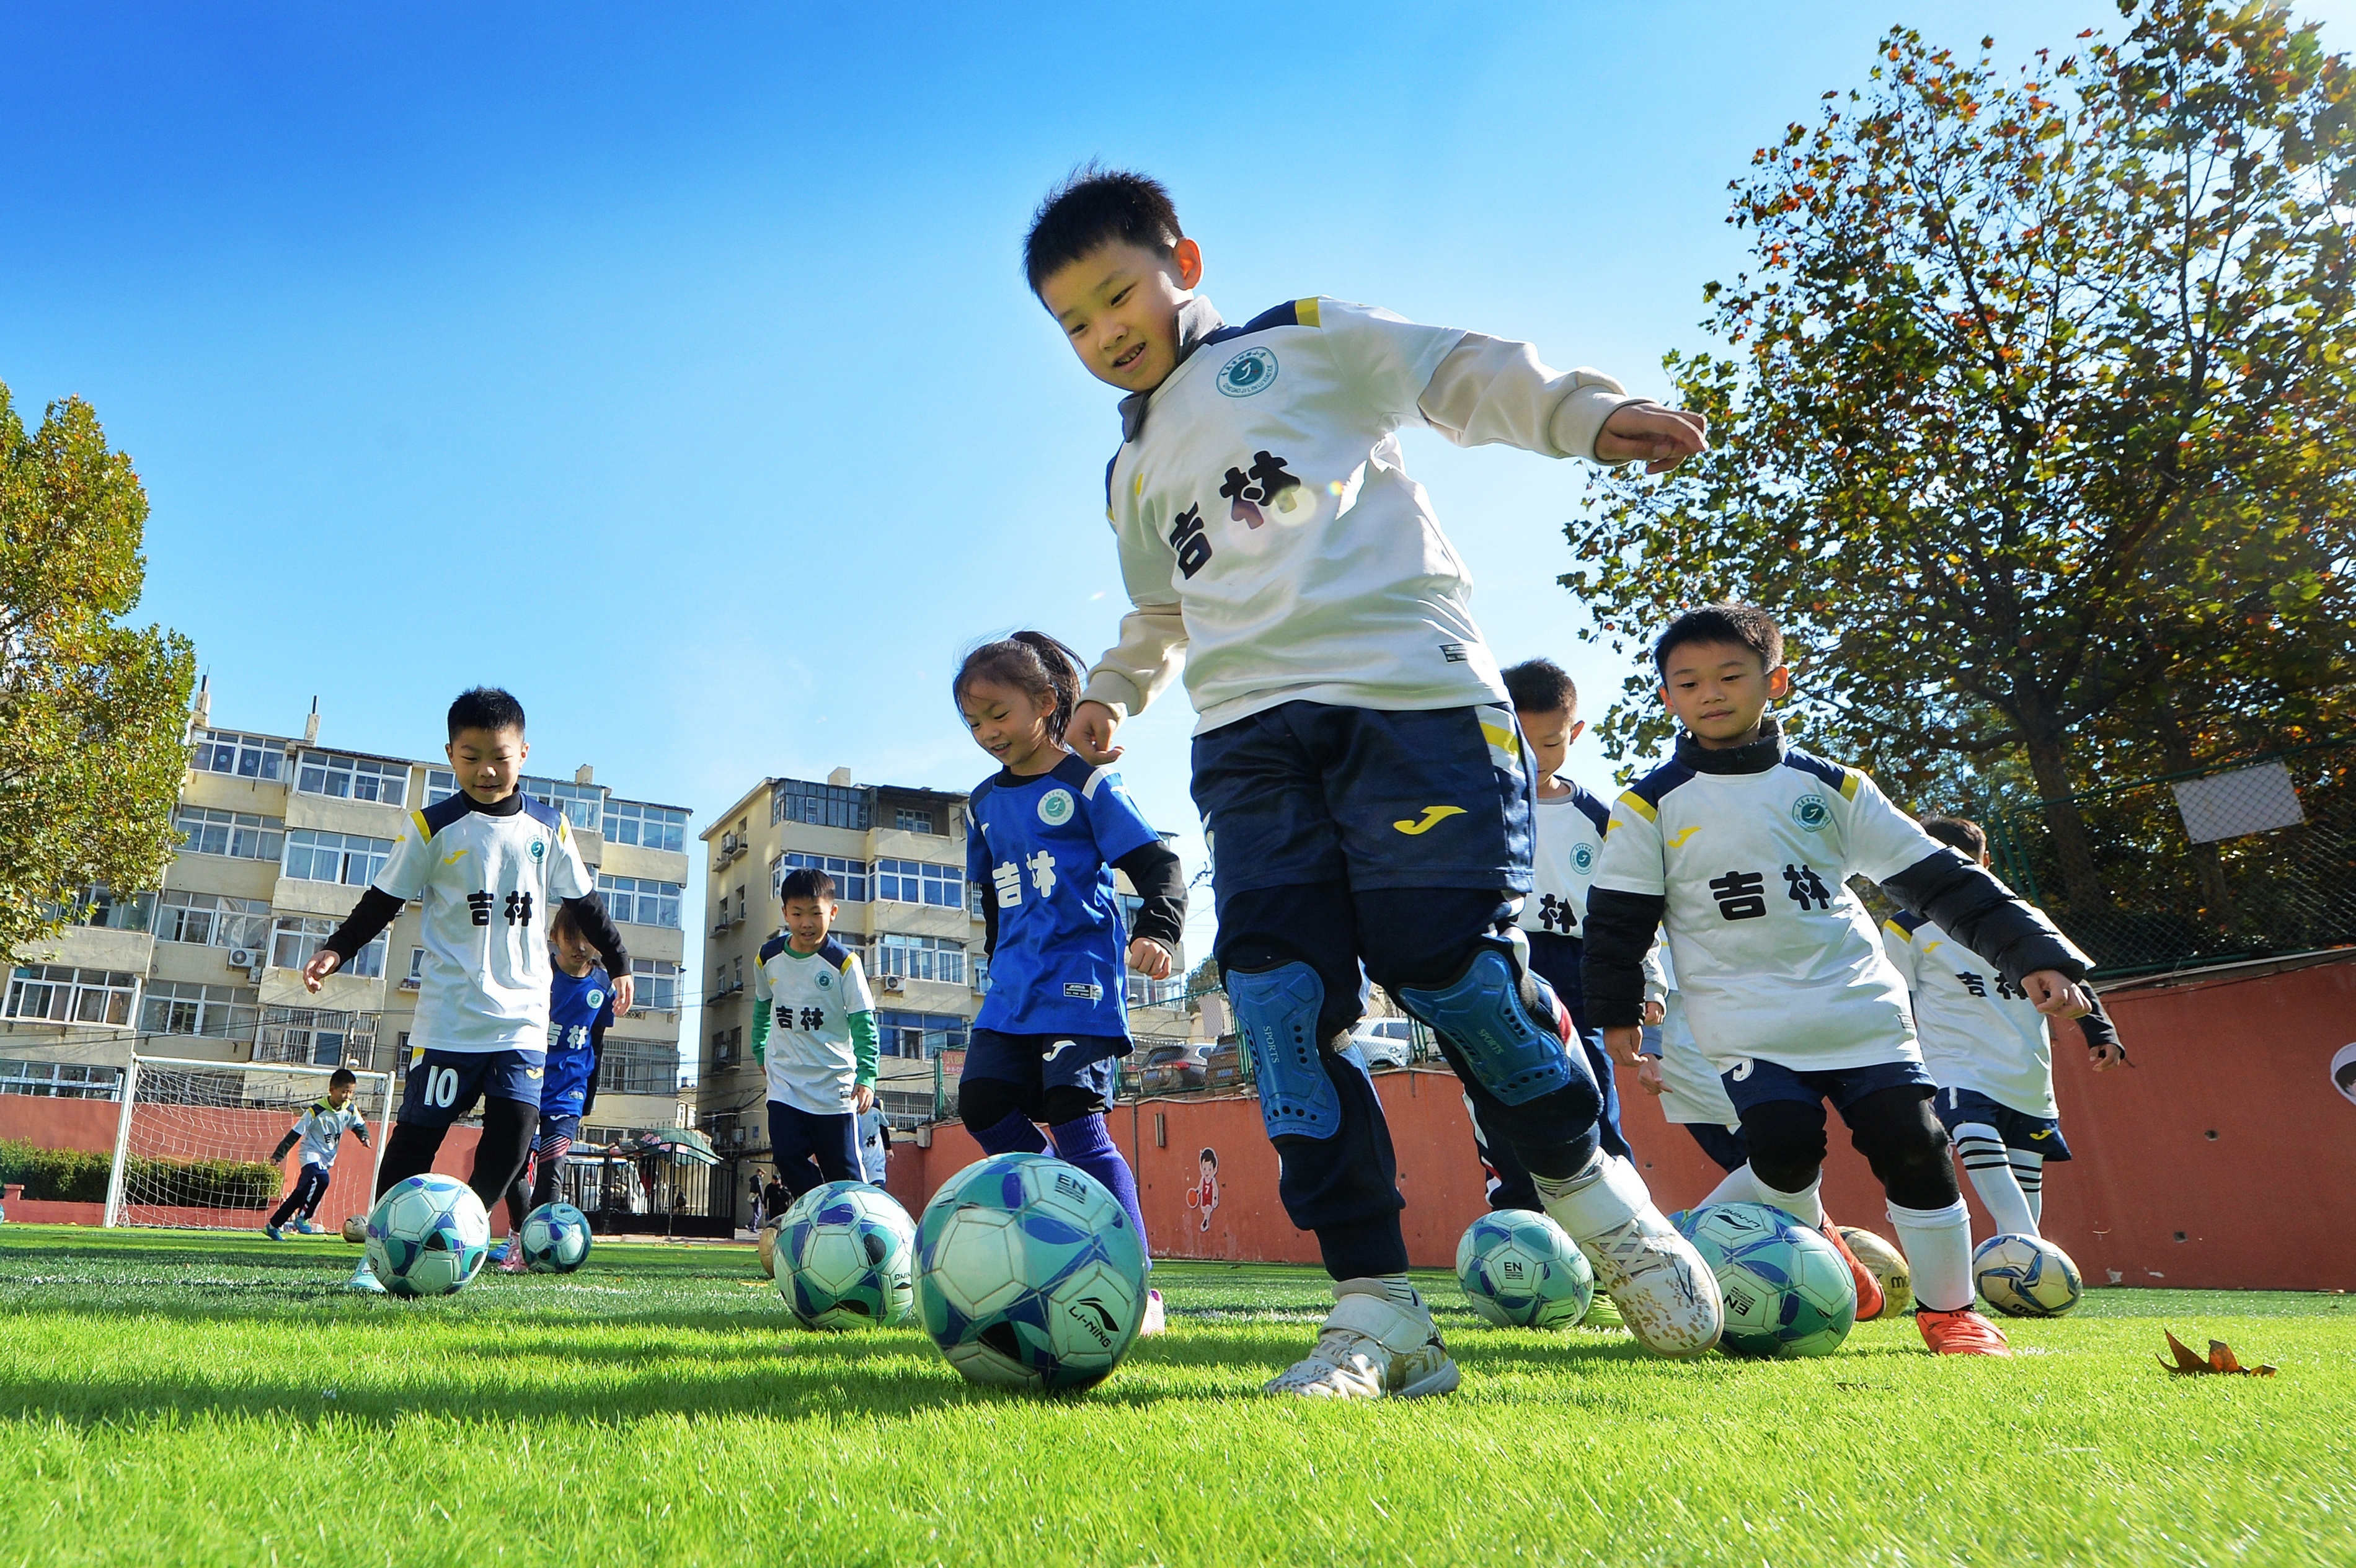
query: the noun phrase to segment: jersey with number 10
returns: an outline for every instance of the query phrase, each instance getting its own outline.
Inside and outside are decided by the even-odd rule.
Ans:
[[[1112,863],[1158,839],[1112,772],[1069,755],[1047,774],[1024,779],[1003,771],[972,791],[968,851],[968,878],[987,890],[996,908],[996,947],[991,961],[991,986],[974,1026],[1012,1034],[1063,1033],[1125,1037],[1126,925],[1115,886]]]

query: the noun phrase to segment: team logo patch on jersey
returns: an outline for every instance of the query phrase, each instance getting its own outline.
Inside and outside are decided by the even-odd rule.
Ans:
[[[1247,397],[1267,390],[1277,379],[1280,365],[1273,353],[1265,348],[1253,347],[1237,353],[1222,366],[1215,377],[1219,392],[1229,397]]]
[[[593,989],[587,993],[585,1000],[587,1007],[593,1011],[602,1007],[605,998],[605,993],[598,990]]]
[[[529,852],[532,860],[537,863],[544,857],[545,846],[544,841],[535,838],[530,844]]]
[[[1591,871],[1594,861],[1594,851],[1592,846],[1583,843],[1574,846],[1569,859],[1574,869],[1582,875]]]
[[[1821,796],[1812,793],[1804,796],[1795,800],[1791,809],[1792,820],[1803,830],[1813,833],[1822,832],[1829,822],[1830,815],[1828,805]]]
[[[822,989],[831,988],[831,977],[824,972],[819,972],[813,977],[818,986]]]
[[[1049,790],[1043,795],[1036,809],[1039,819],[1049,826],[1060,826],[1071,819],[1074,809],[1074,798],[1068,790],[1059,787]]]

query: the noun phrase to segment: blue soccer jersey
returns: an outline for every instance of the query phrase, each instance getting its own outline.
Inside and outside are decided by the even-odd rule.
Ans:
[[[1127,1035],[1123,990],[1127,938],[1111,863],[1159,840],[1112,772],[1069,755],[1050,772],[1029,779],[1002,772],[973,790],[967,875],[995,905],[996,944],[991,961],[991,985],[974,1026],[1011,1034]]]
[[[585,976],[575,977],[556,966],[551,992],[549,1036],[540,1109],[542,1116],[580,1115],[594,1075],[603,1035],[615,1019],[610,979],[602,966],[594,965]]]

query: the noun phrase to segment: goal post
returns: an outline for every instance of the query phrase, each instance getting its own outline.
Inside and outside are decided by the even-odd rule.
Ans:
[[[103,1225],[257,1230],[289,1191],[299,1170],[299,1150],[290,1152],[283,1167],[269,1157],[295,1122],[325,1093],[336,1067],[294,1063],[217,1061],[134,1055],[125,1071]],[[392,1073],[355,1069],[354,1105],[368,1124],[369,1147],[354,1152],[346,1138],[311,1219],[330,1231],[371,1207],[376,1176],[392,1113]]]

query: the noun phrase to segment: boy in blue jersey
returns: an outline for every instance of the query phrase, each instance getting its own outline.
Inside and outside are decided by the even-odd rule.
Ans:
[[[766,1077],[768,1119],[774,1164],[791,1199],[825,1182],[862,1180],[855,1118],[873,1105],[878,1069],[878,1031],[873,999],[857,955],[830,936],[838,908],[834,880],[823,870],[802,867],[787,871],[778,889],[786,930],[761,947],[755,971],[753,1049]]]
[[[348,1131],[367,1145],[366,1119],[351,1103],[358,1078],[349,1069],[338,1068],[330,1075],[327,1097],[314,1103],[293,1126],[271,1156],[275,1164],[299,1144],[302,1150],[296,1184],[265,1222],[265,1232],[272,1240],[283,1240],[283,1229],[293,1216],[294,1229],[305,1235],[316,1233],[311,1220],[330,1183],[332,1168],[344,1133]]]
[[[549,1033],[537,1130],[530,1155],[537,1170],[529,1191],[521,1171],[507,1195],[511,1232],[499,1267],[509,1273],[527,1271],[519,1237],[524,1219],[532,1209],[556,1200],[562,1192],[564,1160],[594,1101],[605,1035],[615,1020],[611,983],[594,949],[562,905],[548,923],[555,971],[552,983]]]
[[[1089,679],[1070,726],[1072,749],[1091,765],[1113,761],[1115,728],[1183,673],[1197,712],[1193,789],[1213,843],[1219,960],[1280,1162],[1280,1193],[1293,1224],[1315,1234],[1336,1300],[1315,1348],[1267,1389],[1318,1398],[1445,1393],[1459,1374],[1408,1274],[1396,1163],[1379,1097],[1350,1042],[1364,972],[1435,1033],[1491,1136],[1512,1145],[1549,1212],[1579,1243],[1638,1337],[1661,1354],[1696,1355],[1716,1343],[1722,1321],[1715,1277],[1657,1210],[1633,1164],[1599,1147],[1600,1089],[1558,999],[1532,968],[1515,915],[1531,890],[1531,774],[1497,666],[1469,612],[1470,580],[1403,463],[1398,431],[1425,425],[1464,446],[1500,441],[1546,455],[1670,467],[1702,448],[1702,421],[1635,399],[1596,371],[1550,371],[1527,345],[1427,326],[1326,297],[1293,300],[1234,328],[1196,294],[1204,262],[1161,186],[1140,175],[1087,170],[1051,195],[1036,214],[1025,245],[1027,279],[1090,374],[1121,391],[1122,443],[1108,469],[1107,503],[1132,611]]]

